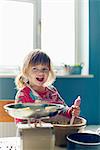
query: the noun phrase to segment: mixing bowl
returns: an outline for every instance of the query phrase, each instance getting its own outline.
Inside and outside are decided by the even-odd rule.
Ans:
[[[63,146],[65,147],[67,143],[66,136],[67,136],[73,133],[83,132],[86,126],[86,119],[85,119],[82,117],[76,117],[74,120],[73,124],[71,125],[70,126],[70,121],[69,119],[65,117],[60,115],[56,115],[56,116],[49,119],[45,119],[42,121],[52,123],[54,127],[55,137],[55,145],[58,146]]]

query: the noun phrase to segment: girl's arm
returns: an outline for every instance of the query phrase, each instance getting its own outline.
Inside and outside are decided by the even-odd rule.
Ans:
[[[53,86],[53,90],[56,91],[52,94],[53,98],[53,103],[59,104],[63,104],[65,106],[61,113],[63,115],[71,119],[72,115],[77,116],[79,116],[80,111],[80,107],[79,106],[77,107],[73,105],[70,107],[66,104],[64,100],[60,95],[56,88]]]
[[[52,92],[52,99],[54,100],[51,101],[52,103],[61,104],[65,106],[61,113],[60,114],[69,118],[71,118],[72,114],[71,116],[72,112],[72,107],[70,107],[66,104],[64,100],[60,95],[56,88],[53,86],[51,86]]]
[[[34,103],[35,99],[34,101],[33,96],[31,99],[31,96],[30,91],[26,90],[28,91],[24,90],[19,90],[16,95],[15,97],[15,101],[16,105],[18,103]],[[15,122],[16,124],[20,122],[23,123],[27,123],[27,120],[26,120],[15,118]]]

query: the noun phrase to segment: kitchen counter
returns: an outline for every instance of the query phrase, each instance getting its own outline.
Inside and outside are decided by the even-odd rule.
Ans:
[[[0,150],[20,150],[20,138],[18,137],[7,137],[3,138],[0,138]],[[66,150],[66,148],[59,147],[55,146],[54,150]],[[42,148],[41,150],[43,150]],[[39,142],[39,141],[38,140],[38,142]]]
[[[21,150],[20,147],[20,137],[8,137],[6,138],[0,138],[0,150],[9,150],[7,149],[14,150]],[[96,132],[99,127],[100,129],[100,125],[88,125],[85,130],[85,132]],[[59,147],[55,146],[54,150],[67,150],[67,148],[65,147]],[[38,143],[41,141],[37,141]]]

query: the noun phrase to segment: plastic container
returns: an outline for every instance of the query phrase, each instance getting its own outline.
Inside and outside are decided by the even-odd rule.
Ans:
[[[81,74],[82,70],[82,66],[71,66],[70,69],[69,74],[73,74],[78,75],[76,74]]]

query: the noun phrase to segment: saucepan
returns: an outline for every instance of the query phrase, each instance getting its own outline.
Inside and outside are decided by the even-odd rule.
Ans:
[[[97,133],[74,133],[67,136],[67,150],[100,150],[100,135]]]

